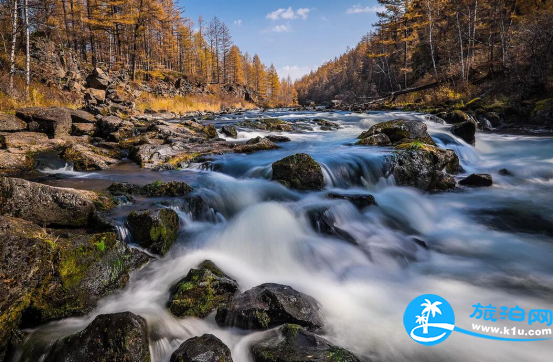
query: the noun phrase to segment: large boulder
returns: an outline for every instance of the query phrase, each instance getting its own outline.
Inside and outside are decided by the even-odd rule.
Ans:
[[[88,76],[86,80],[89,87],[94,89],[105,90],[106,90],[111,82],[111,78],[101,69],[99,68],[95,68],[92,73]]]
[[[221,131],[224,134],[228,137],[230,137],[236,139],[238,135],[236,127],[234,126],[224,125],[226,126],[222,126]]]
[[[184,317],[191,316],[201,318],[206,317],[220,306],[229,302],[232,297],[238,290],[238,286],[237,282],[226,275],[211,261],[207,260],[199,265],[198,269],[191,269],[188,274],[171,288],[171,295],[169,303],[169,308],[172,314],[179,317]]]
[[[288,132],[293,131],[294,128],[292,123],[287,121],[282,120],[275,118],[265,118],[267,119],[246,120],[238,123],[239,126],[247,128],[264,130],[269,131],[283,132],[282,131]]]
[[[96,118],[90,113],[83,110],[75,109],[68,109],[69,112],[71,116],[73,123],[96,123]]]
[[[492,186],[493,182],[492,177],[490,174],[472,174],[467,177],[459,181],[459,184],[464,186],[475,187],[487,187]]]
[[[98,362],[150,362],[149,340],[147,324],[144,318],[129,312],[120,313],[97,316],[91,324],[82,331],[60,340],[55,343],[43,361],[48,362],[73,362],[77,361]]]
[[[124,242],[117,240],[117,234],[113,232],[89,234],[50,235],[43,233],[39,235],[51,248],[56,257],[50,267],[54,272],[43,288],[37,291],[22,318],[24,327],[32,327],[50,321],[73,316],[83,315],[93,310],[100,299],[127,285],[129,280],[129,273],[149,260],[147,255],[135,249],[128,247]]]
[[[72,127],[71,135],[76,136],[93,136],[96,132],[96,125],[92,123],[74,123],[73,122]]]
[[[86,144],[73,144],[66,148],[60,155],[61,158],[69,162],[73,163],[74,170],[79,171],[89,171],[106,169],[118,162],[119,152]]]
[[[14,116],[4,114],[0,114],[0,132],[17,132],[22,131],[27,129],[27,123],[21,120]]]
[[[478,123],[471,119],[468,121],[456,124],[451,127],[451,133],[459,137],[464,140],[467,144],[475,145],[476,138],[475,137],[476,131],[478,127]]]
[[[354,354],[344,349],[331,344],[324,339],[306,330],[299,325],[291,324],[287,324],[272,333],[269,337],[260,341],[254,342],[251,347],[251,352],[254,362],[305,362],[309,361],[322,362],[362,362]]]
[[[50,265],[53,257],[49,243],[39,237],[43,234],[42,228],[30,222],[10,217],[0,216],[0,358],[5,351],[11,335],[19,325],[22,313],[31,303],[33,294],[36,288],[40,286],[50,273]]]
[[[288,137],[279,135],[269,135],[264,138],[270,141],[276,143],[280,143],[289,142],[292,140]]]
[[[18,110],[17,109],[16,116],[28,123],[28,131],[45,133],[51,138],[62,138],[70,135],[71,130],[72,120],[71,115],[67,109],[56,107],[47,108],[37,107],[31,107]]]
[[[233,326],[244,329],[269,329],[287,323],[292,323],[300,325],[312,330],[317,330],[323,328],[323,322],[318,303],[314,298],[297,291],[288,286],[278,284],[268,283],[253,288],[234,297],[228,305],[219,308],[216,315],[216,323],[221,326]]]
[[[33,157],[29,153],[25,152],[13,152],[13,150],[0,150],[0,176],[14,176],[21,175],[32,170],[35,163]]]
[[[455,110],[448,113],[442,114],[441,116],[445,121],[446,123],[451,124],[455,124],[465,122],[471,120],[470,116],[466,113],[460,110]]]
[[[132,240],[141,246],[148,249],[153,252],[161,255],[165,254],[176,240],[179,228],[179,218],[177,213],[173,209],[163,208],[164,209],[152,210],[133,211],[127,218],[127,225],[132,236]]]
[[[169,197],[184,196],[193,191],[192,187],[187,184],[188,183],[177,181],[171,181],[164,183],[160,181],[158,181],[144,185],[139,185],[127,183],[122,183],[116,182],[109,186],[108,189],[114,196],[133,195],[151,197]]]
[[[105,116],[100,119],[97,124],[99,135],[103,137],[107,137],[111,134],[123,128],[133,128],[133,124],[131,122],[127,121],[115,116]]]
[[[321,190],[324,186],[324,178],[321,166],[310,156],[307,154],[301,153],[286,157],[272,164],[272,180],[279,182],[288,187],[299,190]]]
[[[428,133],[426,124],[420,121],[406,120],[392,120],[390,121],[382,122],[372,126],[369,130],[364,132],[358,137],[359,141],[358,144],[369,144],[386,145],[388,140],[393,144],[398,144],[416,141],[431,145],[436,145]],[[376,138],[374,137],[367,141],[362,141],[366,138],[378,135],[384,135],[388,138],[382,137]]]
[[[356,144],[358,145],[379,146],[388,146],[392,144],[392,143],[390,139],[386,134],[382,133],[378,134],[377,134],[366,137],[359,140]]]
[[[200,337],[194,337],[187,340],[171,355],[170,362],[232,362],[231,351],[220,339],[210,334],[205,334]]]
[[[395,181],[398,186],[405,186],[416,187],[425,191],[441,191],[455,188],[456,184],[454,178],[450,175],[461,171],[461,167],[457,156],[453,150],[445,150],[433,146],[414,143],[399,145],[391,156],[387,156],[387,162],[391,173],[394,177]],[[448,173],[443,172],[444,168]]]
[[[237,144],[234,149],[234,152],[239,153],[248,153],[257,151],[268,150],[278,149],[280,147],[268,139],[260,137],[256,137],[249,140],[244,144]]]
[[[90,217],[96,208],[106,201],[94,192],[64,188],[54,187],[32,182],[23,179],[2,177],[0,181],[0,214],[21,218],[35,223],[44,226],[84,227],[88,225]]]

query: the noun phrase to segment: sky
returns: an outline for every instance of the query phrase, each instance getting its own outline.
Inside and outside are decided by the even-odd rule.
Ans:
[[[345,52],[348,47],[354,47],[371,28],[377,19],[376,11],[380,11],[377,0],[232,0],[177,0],[184,9],[184,15],[196,21],[201,14],[207,21],[216,16],[228,25],[231,31],[234,43],[244,52],[248,52],[252,55],[257,53],[266,65],[273,63],[281,77],[291,76],[293,80],[316,69],[325,62]]]

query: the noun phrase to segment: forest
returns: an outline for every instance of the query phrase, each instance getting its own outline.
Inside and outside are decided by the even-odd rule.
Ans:
[[[208,21],[201,16],[195,21],[187,17],[183,9],[174,0],[1,0],[0,5],[0,33],[1,37],[0,64],[1,73],[0,91],[4,96],[21,97],[25,95],[24,88],[28,89],[36,76],[40,75],[40,61],[36,53],[44,42],[65,50],[74,57],[76,61],[92,68],[100,67],[107,72],[124,71],[132,81],[152,81],[185,76],[193,84],[229,84],[242,85],[252,89],[260,97],[260,102],[273,105],[286,105],[295,103],[295,93],[291,79],[280,79],[274,66],[264,65],[257,54],[252,55],[241,51],[233,41],[229,27],[216,17]]]
[[[503,97],[520,101],[551,94],[553,90],[553,65],[551,61],[553,53],[553,6],[550,0],[378,0],[381,11],[377,13],[378,21],[353,49],[349,49],[343,54],[328,62],[296,83],[301,103],[335,100],[361,102],[427,85],[436,91],[425,93],[427,98],[425,103],[493,94],[495,98]],[[368,31],[372,24],[367,24]]]

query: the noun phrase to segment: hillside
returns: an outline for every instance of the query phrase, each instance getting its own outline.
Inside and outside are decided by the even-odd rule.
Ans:
[[[550,99],[553,93],[553,7],[550,0],[517,1],[513,0],[491,1],[464,0],[458,1],[418,0],[378,0],[385,10],[378,14],[379,20],[368,34],[352,49],[299,80],[296,84],[300,103],[324,103],[333,100],[362,109],[385,107],[402,107],[431,110],[453,106],[464,109],[466,104],[477,98],[482,107],[501,113],[506,117],[515,116],[516,120],[533,118],[552,119]]]

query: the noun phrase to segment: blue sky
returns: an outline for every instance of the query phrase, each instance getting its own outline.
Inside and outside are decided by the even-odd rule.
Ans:
[[[231,30],[235,44],[243,51],[252,54],[257,53],[265,64],[274,63],[281,76],[291,75],[294,79],[343,53],[348,46],[353,47],[370,30],[377,19],[376,12],[378,5],[376,0],[344,0],[340,1],[318,0],[259,0],[255,1],[239,0],[178,0],[185,10],[185,16],[192,18],[196,22],[200,13],[207,21],[216,15],[228,25]]]

